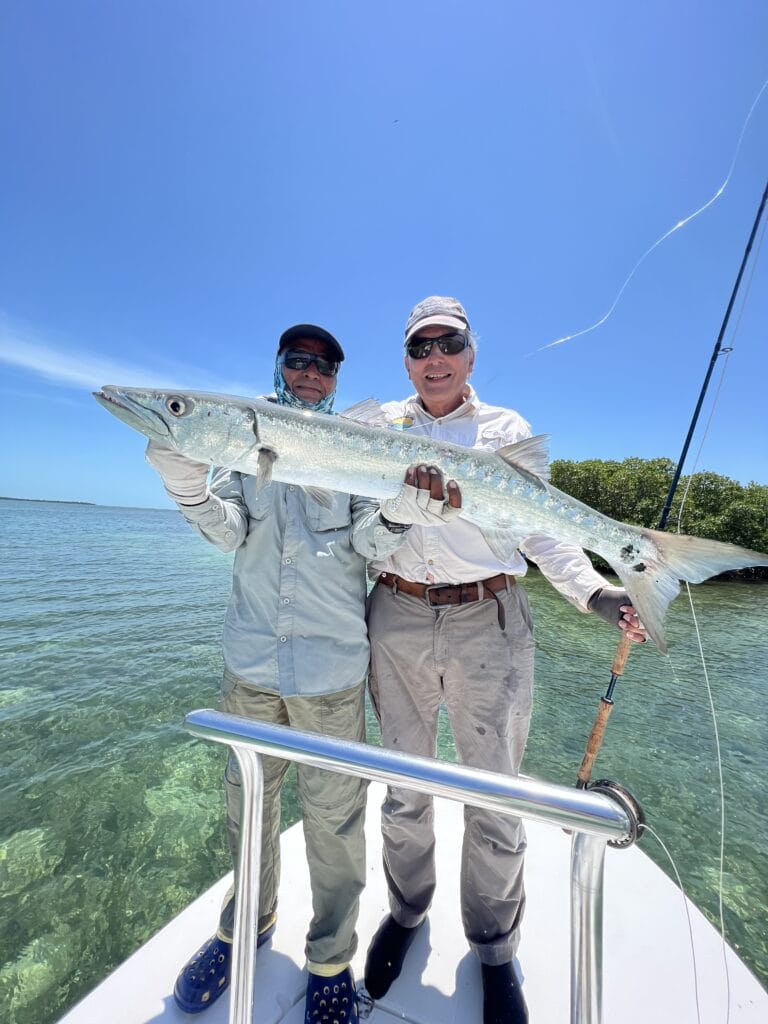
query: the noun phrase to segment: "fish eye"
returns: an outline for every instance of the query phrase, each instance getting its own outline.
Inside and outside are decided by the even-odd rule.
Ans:
[[[176,417],[180,417],[191,411],[192,407],[192,403],[187,399],[182,398],[178,396],[169,396],[166,401],[166,407],[171,414]]]

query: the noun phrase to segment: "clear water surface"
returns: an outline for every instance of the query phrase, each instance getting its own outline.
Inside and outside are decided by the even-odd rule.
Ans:
[[[180,726],[188,709],[215,705],[221,668],[219,634],[230,587],[231,559],[202,542],[175,512],[2,500],[0,506],[2,602],[0,652],[0,1018],[8,1024],[50,1024],[152,933],[228,869],[220,781],[223,750],[188,738]],[[618,780],[633,792],[676,859],[686,890],[713,920],[717,914],[719,826],[718,782],[713,727],[690,609],[681,595],[668,614],[671,658],[662,660],[650,646],[632,651],[594,774]],[[768,818],[764,806],[768,763],[768,586],[757,584],[708,584],[693,589],[720,730],[726,797],[724,897],[727,937],[765,985],[768,981]],[[525,579],[537,623],[538,658],[535,709],[524,771],[554,782],[573,783],[600,695],[606,690],[615,643],[611,630],[572,609],[534,572]],[[284,823],[298,819],[293,785],[284,790]],[[643,849],[669,871],[658,845],[647,836]],[[453,757],[449,729],[442,722],[440,756]],[[370,719],[369,739],[379,741]]]

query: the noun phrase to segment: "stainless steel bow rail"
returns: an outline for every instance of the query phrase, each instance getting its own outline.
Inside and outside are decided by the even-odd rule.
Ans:
[[[209,710],[196,710],[187,715],[184,727],[194,736],[231,746],[241,768],[242,802],[234,938],[229,1024],[251,1024],[253,1017],[253,982],[260,871],[263,780],[261,755],[267,755],[438,796],[487,809],[568,829],[573,833],[571,857],[571,1024],[601,1024],[603,869],[606,843],[610,840],[626,846],[638,832],[631,806],[611,793],[576,789],[401,753],[361,743],[341,740]]]

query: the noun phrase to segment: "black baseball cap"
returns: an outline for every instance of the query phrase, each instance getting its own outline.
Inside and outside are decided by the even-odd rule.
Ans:
[[[340,363],[344,360],[345,356],[340,344],[332,334],[323,328],[313,324],[300,324],[288,328],[280,337],[278,347],[278,353],[300,339],[316,339],[326,344],[331,351],[335,360]]]

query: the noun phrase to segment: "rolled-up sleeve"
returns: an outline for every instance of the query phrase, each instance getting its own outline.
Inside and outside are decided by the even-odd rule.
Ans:
[[[595,570],[583,549],[576,545],[558,541],[553,538],[542,535],[534,535],[527,538],[521,543],[520,548],[524,555],[533,561],[548,580],[567,600],[584,612],[588,612],[589,599],[599,589],[607,585],[607,581]]]

